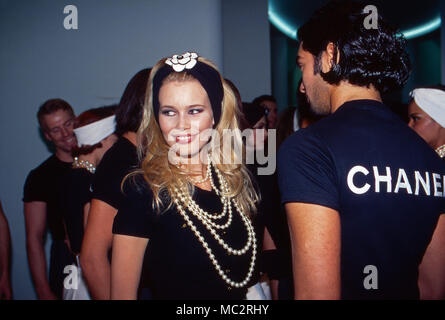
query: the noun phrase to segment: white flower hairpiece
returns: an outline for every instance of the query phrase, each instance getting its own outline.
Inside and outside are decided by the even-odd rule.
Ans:
[[[197,62],[198,54],[194,52],[187,52],[181,55],[174,55],[170,58],[166,59],[165,63],[171,66],[175,70],[173,71],[179,72],[183,71],[185,69],[191,69],[195,66]]]

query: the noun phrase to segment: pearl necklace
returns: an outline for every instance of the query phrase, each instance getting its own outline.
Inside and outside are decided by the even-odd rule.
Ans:
[[[178,196],[174,200],[179,212],[204,248],[217,272],[226,283],[233,287],[240,288],[246,286],[251,279],[255,265],[256,255],[256,238],[253,226],[249,218],[245,216],[235,200],[223,195],[223,193],[227,194],[229,190],[227,183],[222,175],[215,165],[214,168],[220,183],[220,191],[215,186],[211,172],[211,166],[210,155],[208,155],[208,169],[207,174],[213,189],[220,198],[224,207],[222,213],[218,215],[212,215],[202,210],[199,206],[191,197],[187,191],[183,191],[184,188],[179,189],[175,187],[173,188]],[[227,253],[239,256],[243,255],[252,247],[252,254],[248,271],[246,276],[243,281],[238,282],[231,280],[223,270],[208,244],[196,227],[186,212],[185,208],[203,224],[217,242],[224,248]],[[239,214],[246,228],[248,235],[247,241],[243,248],[239,249],[235,249],[229,246],[218,234],[215,229],[225,229],[229,227],[232,221],[232,207],[231,202]],[[221,225],[217,224],[213,220],[224,218],[227,212],[228,214],[227,222]]]
[[[73,168],[83,168],[90,172],[90,173],[94,174],[96,170],[96,167],[91,163],[87,160],[79,160],[79,158],[78,157],[74,157],[74,160],[72,164]]]
[[[445,156],[445,144],[439,147],[435,150],[438,155],[442,158]]]
[[[188,180],[194,184],[201,184],[209,180],[210,173],[211,169],[211,165],[210,162],[208,162],[206,174],[204,178],[199,180],[195,180],[189,177],[187,177]]]

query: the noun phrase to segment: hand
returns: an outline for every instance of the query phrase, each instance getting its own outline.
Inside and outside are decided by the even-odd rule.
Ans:
[[[4,275],[0,281],[0,300],[11,300],[12,298],[12,290],[9,278],[9,276]]]
[[[38,299],[41,300],[58,300],[57,296],[49,289],[47,290],[45,290],[38,293]]]

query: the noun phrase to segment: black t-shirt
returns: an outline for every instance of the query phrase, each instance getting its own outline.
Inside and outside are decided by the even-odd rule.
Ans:
[[[445,167],[440,159],[424,141],[384,105],[373,100],[358,100],[345,103],[333,114],[305,129],[298,131],[288,138],[280,149],[278,158],[279,180],[283,203],[296,202],[317,204],[338,210],[341,221],[341,267],[342,299],[388,299],[401,298],[414,299],[419,297],[417,282],[419,265],[432,235],[440,214],[445,212],[444,199],[444,181]],[[377,271],[377,289],[366,289],[364,283],[365,277],[372,275]],[[369,265],[377,268],[365,269]]]
[[[209,258],[203,246],[177,210],[175,204],[168,210],[159,214],[152,207],[152,193],[146,182],[139,175],[136,182],[125,182],[125,199],[116,216],[113,227],[113,233],[138,237],[149,239],[144,262],[145,273],[148,277],[149,287],[154,299],[244,299],[248,288],[231,288],[221,279]],[[207,242],[223,270],[229,270],[229,277],[237,282],[243,280],[247,274],[249,268],[252,250],[241,256],[229,255],[216,241],[199,220],[190,214],[189,216],[198,230]],[[218,233],[232,248],[242,248],[247,240],[247,231],[237,212],[233,210],[233,219],[225,234]],[[202,209],[210,213],[221,212],[222,208],[220,199],[215,193],[196,188],[193,198]],[[250,284],[257,280],[257,272],[255,272]]]
[[[119,137],[115,144],[106,152],[97,168],[94,179],[92,188],[93,190],[92,198],[100,200],[110,205],[116,209],[118,209],[120,204],[123,200],[123,195],[121,191],[121,183],[126,175],[137,167],[138,163],[138,159],[136,147],[128,140],[123,137]]]
[[[64,213],[64,219],[68,236],[70,242],[71,250],[76,254],[80,253],[82,241],[84,233],[84,207],[91,199],[91,185],[94,175],[87,170],[82,168],[73,168],[67,172],[63,180],[62,199],[62,204],[65,208]]]
[[[63,221],[63,209],[60,204],[60,191],[62,178],[71,167],[71,163],[60,161],[54,154],[40,165],[29,173],[24,186],[23,202],[31,202],[36,201],[45,202],[47,206],[46,210],[47,216],[47,224],[53,240],[65,240],[65,233],[62,221]]]

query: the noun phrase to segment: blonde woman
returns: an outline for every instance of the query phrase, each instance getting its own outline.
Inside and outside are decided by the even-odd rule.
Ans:
[[[257,196],[246,168],[240,161],[241,156],[234,146],[242,144],[238,128],[236,102],[233,92],[223,79],[213,64],[192,52],[160,60],[153,68],[149,79],[143,120],[139,133],[140,142],[139,151],[143,158],[140,171],[126,179],[122,186],[127,199],[118,212],[113,225],[113,248],[111,294],[112,299],[136,299],[141,274],[147,279],[143,283],[149,283],[153,299],[244,299],[248,288],[257,280],[257,242],[251,218],[256,209]],[[224,137],[230,133],[236,142],[224,145]]]

